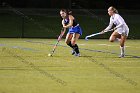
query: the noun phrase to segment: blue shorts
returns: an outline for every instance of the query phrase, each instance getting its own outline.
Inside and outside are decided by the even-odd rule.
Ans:
[[[79,26],[71,27],[70,26],[68,33],[72,34],[77,33],[81,35],[82,35],[82,30],[80,26],[78,25]]]

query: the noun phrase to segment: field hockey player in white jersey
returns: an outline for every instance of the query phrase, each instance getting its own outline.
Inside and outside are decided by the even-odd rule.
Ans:
[[[127,38],[129,33],[129,29],[123,18],[119,15],[117,9],[112,6],[108,8],[108,13],[110,17],[111,15],[110,20],[110,22],[108,27],[102,31],[103,34],[105,30],[106,31],[112,28],[113,24],[115,25],[114,29],[113,27],[114,31],[111,35],[109,39],[110,42],[114,42],[115,40],[119,40],[120,42],[120,47],[121,53],[119,57],[122,58],[125,56],[125,48],[124,44]]]

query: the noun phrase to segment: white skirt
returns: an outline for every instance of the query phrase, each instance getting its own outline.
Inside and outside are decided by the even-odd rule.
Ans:
[[[123,26],[123,27],[118,28],[114,31],[117,32],[121,35],[128,36],[129,32],[129,28],[127,26]]]

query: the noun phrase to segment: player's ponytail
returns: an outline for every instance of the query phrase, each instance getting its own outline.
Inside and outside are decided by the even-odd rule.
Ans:
[[[118,14],[118,11],[115,7],[111,6],[111,8],[113,12]]]
[[[72,15],[72,11],[71,11],[67,9],[61,9],[60,11],[64,12],[68,15]]]
[[[68,10],[68,15],[72,15],[72,11],[70,10]]]

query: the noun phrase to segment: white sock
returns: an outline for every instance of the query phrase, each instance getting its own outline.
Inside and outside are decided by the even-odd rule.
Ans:
[[[125,47],[122,47],[120,46],[121,51],[121,55],[124,55],[125,53]]]
[[[120,41],[122,39],[116,38],[115,41]]]

